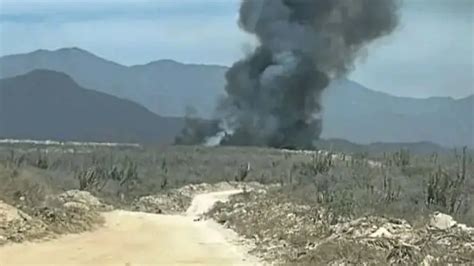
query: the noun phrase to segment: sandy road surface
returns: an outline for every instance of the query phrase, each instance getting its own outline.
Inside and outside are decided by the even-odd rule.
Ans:
[[[257,265],[256,260],[246,254],[243,248],[233,244],[236,236],[211,221],[194,222],[195,216],[207,210],[218,200],[225,200],[228,196],[239,192],[238,190],[205,194],[196,196],[186,216],[170,215],[159,215],[121,211],[105,213],[106,225],[97,231],[74,235],[68,235],[52,241],[37,243],[16,244],[0,248],[0,266],[22,265],[144,265]]]

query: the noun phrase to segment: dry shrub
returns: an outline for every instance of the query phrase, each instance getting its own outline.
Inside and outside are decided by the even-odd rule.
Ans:
[[[334,241],[330,241],[323,243],[313,252],[307,254],[303,254],[297,261],[298,265],[383,265],[387,263],[388,252],[386,251],[375,248],[371,248],[361,245],[355,241],[341,240],[336,240]],[[295,260],[289,264],[297,262]]]
[[[104,218],[97,211],[88,209],[87,207],[78,205],[79,206],[59,207],[47,207],[37,208],[35,212],[35,216],[41,219],[48,227],[50,231],[57,234],[74,233],[89,231],[96,228],[104,223]]]
[[[45,200],[46,196],[54,193],[54,189],[48,183],[41,170],[26,167],[26,168],[12,170],[3,168],[0,167],[0,181],[2,185],[0,187],[0,198],[11,205],[20,207],[28,212],[27,209],[37,206]]]

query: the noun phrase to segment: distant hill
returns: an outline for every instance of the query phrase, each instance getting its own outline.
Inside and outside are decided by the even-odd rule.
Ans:
[[[48,139],[59,140],[123,142],[158,143],[171,143],[176,135],[183,127],[183,119],[160,117],[136,103],[99,92],[82,88],[65,74],[47,70],[36,70],[27,74],[0,80],[0,138],[33,139],[43,140]]]
[[[391,142],[395,143],[404,142],[433,142],[447,147],[468,145],[474,148],[474,96],[461,99],[454,99],[446,97],[440,97],[424,99],[418,99],[402,97],[397,97],[383,93],[370,90],[353,81],[343,80],[334,83],[324,94],[324,124],[323,137],[343,139],[365,144],[377,142]]]
[[[445,153],[453,153],[454,150],[446,148],[431,142],[421,142],[399,143],[373,143],[364,145],[358,144],[353,143],[346,140],[340,139],[322,139],[317,141],[316,146],[319,149],[333,151],[337,152],[352,153],[367,153],[371,155],[379,155],[385,153],[390,153],[397,152],[403,149],[407,150],[413,154],[430,155],[434,153],[442,154]]]
[[[36,69],[47,69],[65,73],[69,75],[83,87],[93,89],[122,98],[130,99],[143,105],[153,112],[165,116],[182,116],[187,106],[194,106],[200,115],[208,118],[212,115],[218,95],[223,93],[224,75],[228,68],[219,66],[197,65],[182,64],[171,60],[161,60],[142,65],[128,67],[103,59],[92,54],[87,51],[76,48],[67,48],[54,51],[40,50],[27,54],[0,57],[0,78],[10,77],[27,73]]]
[[[41,50],[27,54],[7,56],[0,58],[0,77],[9,77],[26,73],[35,69],[47,69],[64,72],[74,78],[81,86],[93,89],[122,98],[129,99],[141,104],[155,113],[166,116],[183,116],[186,106],[193,106],[201,117],[208,118],[212,116],[217,100],[224,93],[226,67],[182,64],[171,60],[161,60],[144,65],[128,67],[103,59],[79,48],[68,48],[54,51]],[[326,91],[324,97],[324,122],[323,137],[346,139],[352,142],[365,144],[375,142],[412,142],[429,141],[449,147],[467,145],[474,147],[474,96],[458,100],[446,97],[440,97],[425,99],[398,97],[368,89],[357,83],[347,80],[340,80],[332,84]]]

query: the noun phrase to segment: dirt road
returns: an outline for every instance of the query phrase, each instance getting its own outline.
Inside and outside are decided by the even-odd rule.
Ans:
[[[207,210],[218,200],[224,200],[230,195],[240,191],[227,191],[205,194],[196,196],[186,216],[170,215],[159,215],[121,211],[116,211],[105,214],[106,222],[105,226],[97,231],[74,235],[68,235],[52,241],[37,243],[16,244],[0,248],[0,266],[21,265],[148,265],[258,265],[257,260],[247,255],[244,249],[235,244],[235,235],[221,227],[212,221],[195,221],[195,216]]]

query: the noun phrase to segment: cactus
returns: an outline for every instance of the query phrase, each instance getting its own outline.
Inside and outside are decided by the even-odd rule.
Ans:
[[[456,155],[459,166],[456,175],[452,176],[446,171],[439,166],[438,169],[431,174],[427,183],[426,192],[426,203],[428,206],[441,207],[450,214],[457,214],[464,203],[464,187],[466,179],[467,148],[464,147],[462,155]]]

